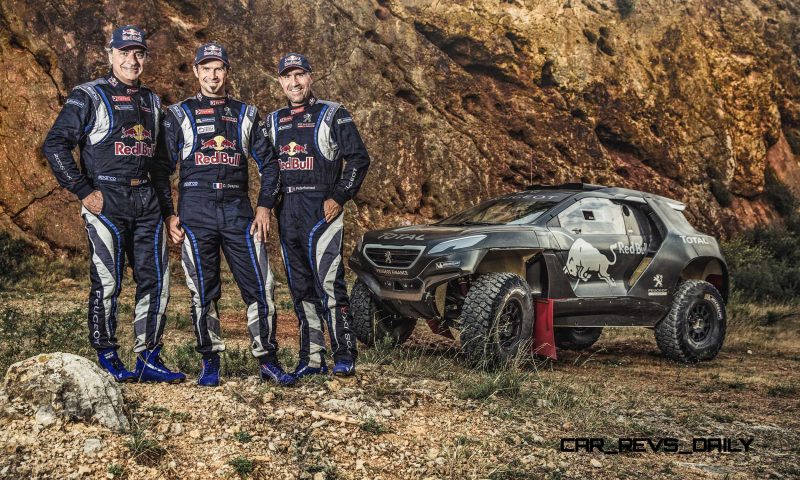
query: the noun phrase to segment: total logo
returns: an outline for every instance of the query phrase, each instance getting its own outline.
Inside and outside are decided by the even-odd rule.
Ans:
[[[302,153],[304,154],[307,153],[307,147],[304,145],[300,145],[293,141],[288,144],[280,147],[280,154],[287,154],[291,156]]]
[[[114,147],[114,154],[118,156],[132,156],[130,155],[152,157],[154,154],[154,148],[152,144],[153,139],[152,132],[141,125],[137,124],[132,127],[128,128],[122,130],[122,139],[131,138],[137,141],[131,146],[127,145],[121,141],[115,142]],[[150,140],[146,143],[144,140]]]
[[[240,166],[241,156],[238,152],[232,155],[222,151],[226,149],[236,149],[235,141],[230,141],[220,134],[200,144],[202,150],[212,149],[216,151],[211,155],[206,155],[201,152],[195,152],[195,165],[206,165],[219,164],[235,166]]]
[[[708,238],[697,236],[688,236],[680,235],[680,237],[685,244],[697,244],[710,245]]]

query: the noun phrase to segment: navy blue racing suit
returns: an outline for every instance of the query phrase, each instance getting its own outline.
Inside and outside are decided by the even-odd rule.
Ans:
[[[137,287],[134,314],[134,352],[140,352],[160,345],[165,322],[165,312],[169,297],[169,268],[162,214],[153,186],[169,181],[154,166],[154,150],[160,122],[160,98],[145,86],[129,86],[110,74],[105,77],[78,86],[73,89],[45,140],[43,150],[59,184],[81,199],[98,189],[103,195],[103,209],[97,216],[83,206],[81,213],[87,231],[91,263],[90,270],[91,284],[88,318],[90,343],[97,349],[117,348],[117,300],[121,289],[126,255],[132,266]],[[80,169],[76,163],[71,152],[77,145],[80,149]]]
[[[355,337],[350,328],[349,300],[346,288],[342,258],[344,209],[330,224],[325,221],[323,206],[325,200],[332,198],[341,206],[354,197],[365,177],[371,160],[349,112],[340,104],[311,97],[305,106],[283,108],[271,113],[266,120],[269,135],[278,149],[280,157],[282,200],[277,208],[281,243],[288,281],[300,327],[300,361],[317,368],[323,361],[325,350],[323,319],[327,324],[335,361],[353,359],[357,354]]]
[[[162,124],[166,153],[158,157],[169,163],[170,174],[180,164],[178,217],[185,232],[182,255],[187,284],[192,294],[192,312],[198,351],[205,356],[224,351],[217,305],[221,293],[220,270],[220,247],[224,253],[247,308],[247,322],[253,356],[274,361],[277,351],[275,325],[276,311],[273,299],[274,284],[265,244],[257,241],[249,234],[254,216],[248,195],[248,156],[252,156],[258,167],[261,178],[257,206],[273,209],[278,191],[280,170],[276,153],[255,106],[246,104],[232,97],[211,98],[198,94],[168,108]],[[172,209],[171,191],[167,185],[159,194]]]

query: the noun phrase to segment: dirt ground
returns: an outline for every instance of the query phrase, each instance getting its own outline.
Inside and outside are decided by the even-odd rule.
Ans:
[[[546,478],[800,478],[800,308],[793,305],[736,305],[731,305],[727,343],[715,360],[687,367],[661,358],[650,329],[607,329],[593,348],[583,352],[560,351],[556,363],[530,359],[500,372],[478,372],[467,367],[452,341],[436,336],[420,321],[411,339],[400,348],[362,349],[355,379],[309,378],[293,389],[258,383],[254,360],[246,377],[229,377],[216,390],[197,387],[194,375],[183,385],[127,385],[123,387],[133,429],[122,433],[70,420],[41,428],[30,418],[0,418],[0,478],[237,478],[382,479],[451,478],[531,479]],[[25,309],[46,308],[66,311],[83,307],[86,282],[67,282],[52,291],[21,289],[0,293],[0,305]],[[179,361],[178,344],[190,346],[194,336],[188,318],[188,292],[175,275],[164,350],[169,364]],[[227,275],[221,306],[223,333],[230,349],[247,347],[243,304]],[[281,358],[289,365],[297,349],[297,329],[285,285],[277,286]],[[741,439],[751,440],[748,452],[654,453],[652,445],[673,437],[683,451],[710,445],[706,439],[732,439],[732,446],[742,448]],[[620,439],[637,438],[645,452],[560,451],[562,445],[573,451],[581,438],[603,439],[604,450],[616,450]],[[123,292],[120,329],[123,348],[130,347],[131,287]]]

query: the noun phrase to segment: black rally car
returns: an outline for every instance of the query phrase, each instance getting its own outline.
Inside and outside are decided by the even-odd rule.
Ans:
[[[644,192],[586,184],[568,184],[556,186],[532,186],[523,191],[494,198],[432,225],[403,227],[367,232],[358,242],[348,264],[359,277],[350,294],[354,329],[359,339],[369,346],[388,337],[398,344],[408,339],[418,319],[425,319],[435,333],[452,337],[451,328],[459,331],[462,348],[469,359],[476,362],[496,362],[509,359],[525,347],[555,359],[556,348],[583,349],[593,345],[605,327],[634,326],[654,328],[658,346],[667,357],[684,363],[712,359],[722,346],[726,330],[726,304],[729,283],[726,263],[715,239],[694,229],[683,215],[684,203]]]

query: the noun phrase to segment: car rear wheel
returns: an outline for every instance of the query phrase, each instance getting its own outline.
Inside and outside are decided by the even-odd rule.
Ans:
[[[602,333],[603,327],[561,327],[554,330],[555,343],[557,348],[571,350],[583,350],[589,348],[598,340]]]
[[[480,276],[472,285],[466,296],[462,310],[460,339],[462,350],[469,362],[474,365],[488,367],[500,365],[514,359],[522,347],[529,347],[534,321],[534,310],[530,287],[524,279],[512,273],[491,273]]]
[[[699,280],[687,280],[680,284],[674,297],[672,307],[668,315],[656,326],[655,335],[658,346],[664,355],[677,362],[690,363],[713,359],[722,347],[726,332],[726,313],[723,299],[715,287],[707,282]]]
[[[350,296],[350,308],[352,316],[352,328],[358,340],[370,347],[376,343],[383,343],[387,337],[392,345],[399,345],[405,342],[411,335],[416,325],[416,321],[399,315],[392,314],[378,304],[369,288],[359,279],[353,286]]]

